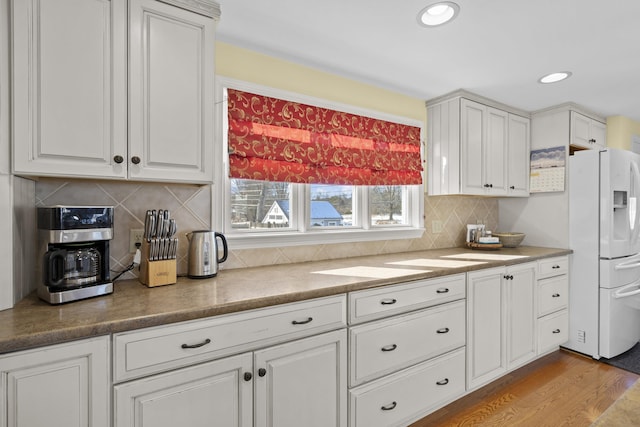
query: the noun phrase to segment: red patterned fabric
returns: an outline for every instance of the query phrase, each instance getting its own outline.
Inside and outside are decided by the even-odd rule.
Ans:
[[[345,185],[404,185],[421,184],[420,128],[278,99],[235,90],[228,89],[228,107],[230,176],[234,178],[297,183],[319,183]]]

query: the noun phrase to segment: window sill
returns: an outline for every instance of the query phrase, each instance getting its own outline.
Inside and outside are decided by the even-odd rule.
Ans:
[[[385,229],[359,230],[341,230],[337,231],[329,230],[302,233],[290,232],[286,233],[280,232],[268,232],[263,235],[254,235],[226,234],[225,236],[228,241],[230,249],[249,249],[306,245],[329,244],[361,242],[388,240],[410,239],[421,238],[425,230],[424,228],[419,228],[401,227],[403,228]]]

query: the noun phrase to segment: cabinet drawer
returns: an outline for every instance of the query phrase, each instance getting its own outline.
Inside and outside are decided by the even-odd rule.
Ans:
[[[465,297],[465,274],[460,274],[434,279],[420,280],[402,284],[349,293],[349,316],[350,324],[356,324],[422,308],[460,299]]]
[[[353,427],[380,427],[403,426],[441,407],[465,393],[465,360],[464,349],[460,349],[450,353],[399,372],[395,374],[350,390],[349,412],[350,420],[349,425]]]
[[[538,354],[542,354],[559,346],[568,340],[568,332],[569,328],[568,313],[567,309],[557,313],[551,314],[538,320]]]
[[[567,256],[561,256],[563,257],[558,257],[540,260],[538,262],[538,279],[542,279],[544,278],[551,277],[563,274],[567,274],[568,270],[568,265],[569,261]]]
[[[344,295],[289,304],[193,321],[116,334],[113,339],[114,351],[114,374],[116,382],[171,369],[231,354],[253,349],[258,347],[344,327],[346,323],[346,299]]]
[[[568,303],[568,275],[562,275],[555,277],[538,281],[538,317],[540,317],[566,308]]]
[[[459,301],[386,320],[350,328],[350,385],[353,386],[439,355],[465,345],[465,328],[466,322],[464,301]]]

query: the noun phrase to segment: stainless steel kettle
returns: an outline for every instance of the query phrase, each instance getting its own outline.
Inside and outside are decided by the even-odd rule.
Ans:
[[[189,241],[188,260],[188,277],[193,278],[208,278],[216,276],[219,264],[227,260],[228,250],[226,239],[223,234],[209,230],[198,230],[185,234]],[[219,259],[217,242],[218,238],[222,242],[223,252],[223,256]]]

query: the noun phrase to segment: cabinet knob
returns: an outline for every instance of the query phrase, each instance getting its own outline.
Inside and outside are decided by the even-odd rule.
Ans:
[[[515,189],[515,186],[510,186],[509,188],[513,190]]]
[[[244,375],[244,380],[246,381],[250,381],[252,378],[252,373],[250,372],[245,372]]]
[[[131,158],[131,162],[136,165],[140,163],[141,160],[140,157],[136,156],[134,156]]]
[[[560,297],[560,294],[556,293],[552,295],[553,298],[557,298]]]
[[[589,143],[596,143],[596,139],[593,139],[593,138],[589,140]]]
[[[119,164],[123,163],[124,159],[123,156],[119,155],[115,155],[113,159],[116,164]]]
[[[395,401],[394,400],[391,404],[387,405],[381,407],[381,410],[386,411],[393,410],[397,406],[397,402]]]
[[[489,184],[484,184],[485,189],[486,188],[489,188]]]
[[[264,377],[266,374],[266,369],[262,368],[261,367],[258,371],[258,376],[260,377]]]
[[[515,276],[511,275],[504,275],[503,278],[507,280],[513,280],[513,277]]]

